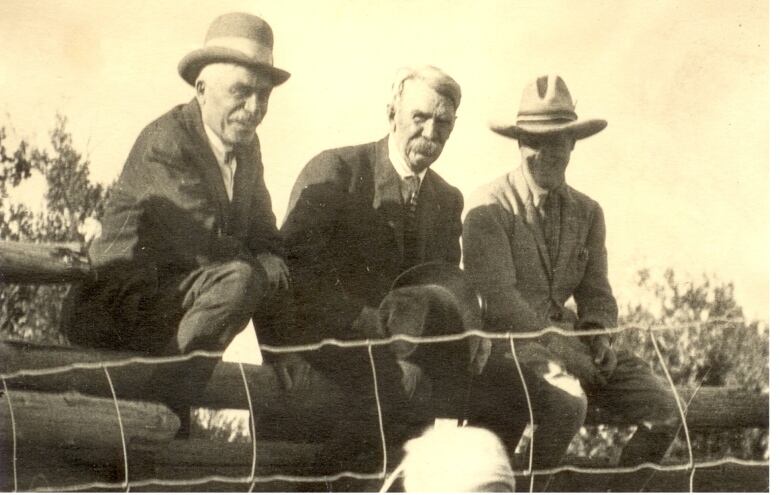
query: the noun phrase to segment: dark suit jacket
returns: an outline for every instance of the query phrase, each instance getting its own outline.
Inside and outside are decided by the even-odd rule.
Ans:
[[[464,225],[464,263],[467,274],[485,298],[487,325],[505,331],[537,330],[551,324],[578,328],[615,327],[617,317],[617,307],[608,281],[604,215],[599,204],[587,196],[566,185],[561,192],[561,228],[558,256],[550,256],[541,229],[529,220],[523,203],[530,193],[519,168],[481,188],[472,196]],[[572,295],[577,306],[577,316],[563,306]]]
[[[249,145],[236,148],[237,164],[232,203],[228,198],[217,162],[207,140],[198,103],[193,99],[190,103],[175,107],[146,127],[136,141],[108,201],[106,211],[102,219],[102,234],[90,246],[89,255],[98,279],[85,286],[75,304],[86,305],[106,316],[115,326],[132,325],[140,299],[151,294],[169,277],[178,276],[214,262],[251,258],[261,252],[284,253],[271,205],[271,200],[263,179],[263,167],[257,138]],[[78,311],[79,315],[91,319],[91,327],[101,320],[95,312],[90,318],[88,311]]]
[[[288,255],[298,313],[302,327],[296,332],[298,341],[316,342],[325,337],[366,338],[349,330],[364,306],[376,308],[390,289],[395,278],[400,274],[404,251],[403,239],[404,221],[401,191],[401,179],[393,168],[388,156],[388,138],[377,142],[325,151],[311,160],[301,172],[293,189],[286,219],[281,229]],[[417,209],[417,262],[437,261],[459,264],[461,252],[459,242],[463,201],[461,193],[429,168],[420,187]]]

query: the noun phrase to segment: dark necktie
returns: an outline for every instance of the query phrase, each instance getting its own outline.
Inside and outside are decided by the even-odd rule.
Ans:
[[[560,233],[560,215],[559,198],[556,193],[552,192],[547,194],[543,201],[540,202],[539,209],[539,215],[541,219],[541,225],[551,262],[555,263],[558,253]]]
[[[406,269],[417,264],[417,220],[416,213],[420,181],[418,175],[411,175],[403,178],[402,189],[402,194],[404,202],[404,239],[403,262],[402,268]]]

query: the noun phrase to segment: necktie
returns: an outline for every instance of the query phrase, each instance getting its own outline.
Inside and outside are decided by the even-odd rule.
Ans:
[[[420,184],[420,178],[416,175],[411,175],[403,178],[402,194],[405,206],[412,206],[412,208],[416,207],[417,196]]]
[[[417,221],[416,212],[420,180],[417,175],[411,175],[403,178],[402,190],[402,194],[404,202],[404,239],[403,262],[403,269],[409,268],[417,263]]]
[[[541,224],[551,260],[554,264],[558,254],[560,235],[560,216],[559,199],[558,195],[553,192],[542,197],[539,207],[539,213],[542,220]]]

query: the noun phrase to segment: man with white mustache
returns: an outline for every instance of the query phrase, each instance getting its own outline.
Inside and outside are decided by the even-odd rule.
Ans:
[[[461,254],[460,241],[463,195],[430,168],[441,153],[453,129],[462,93],[457,81],[434,66],[401,68],[394,82],[387,112],[389,135],[376,142],[323,151],[304,167],[293,188],[287,214],[281,229],[288,255],[298,327],[285,335],[289,344],[315,343],[325,339],[359,340],[383,337],[395,320],[392,311],[387,315],[379,309],[391,306],[394,281],[408,268],[427,262],[437,262],[457,272]],[[357,418],[341,419],[345,427],[342,451],[350,447],[349,435],[358,436],[354,445],[374,436],[376,419],[360,415],[373,413],[376,407],[372,379],[372,364],[365,348],[343,349],[330,346],[304,355],[282,354],[273,359],[291,390],[306,383],[310,365],[348,390]],[[399,358],[388,345],[372,349],[386,425],[390,430],[402,423],[393,412],[409,410],[403,404],[424,394],[430,374],[412,361]],[[421,288],[414,301],[432,300],[424,314],[434,314],[437,296]],[[467,368],[468,352],[456,354],[464,360],[450,360],[459,371]],[[447,332],[442,317],[432,324]],[[398,307],[410,305],[397,299]]]

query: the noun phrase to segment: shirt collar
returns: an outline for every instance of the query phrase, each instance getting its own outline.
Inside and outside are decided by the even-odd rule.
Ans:
[[[390,133],[388,141],[388,149],[389,159],[394,169],[402,179],[413,175],[417,176],[421,183],[427,172],[427,168],[416,174],[411,169],[405,159],[401,154],[398,148],[397,142],[396,142],[392,133]]]
[[[226,153],[233,151],[233,147],[224,143],[221,139],[204,121],[203,124],[210,146],[219,164],[224,164]]]
[[[566,181],[558,187],[552,190],[542,188],[525,178],[524,166],[520,165],[520,175],[522,176],[523,180],[528,188],[528,193],[527,197],[523,198],[523,202],[527,203],[532,200],[534,206],[538,208],[541,203],[552,194],[556,194],[566,186]]]
[[[525,173],[523,170],[523,165],[522,165],[516,169],[516,176],[524,183],[526,187],[520,197],[526,206],[532,205],[537,208],[539,207],[544,198],[548,198],[552,194],[556,194],[560,191],[564,190],[566,186],[565,182],[554,190],[549,190],[542,188],[525,178]]]

